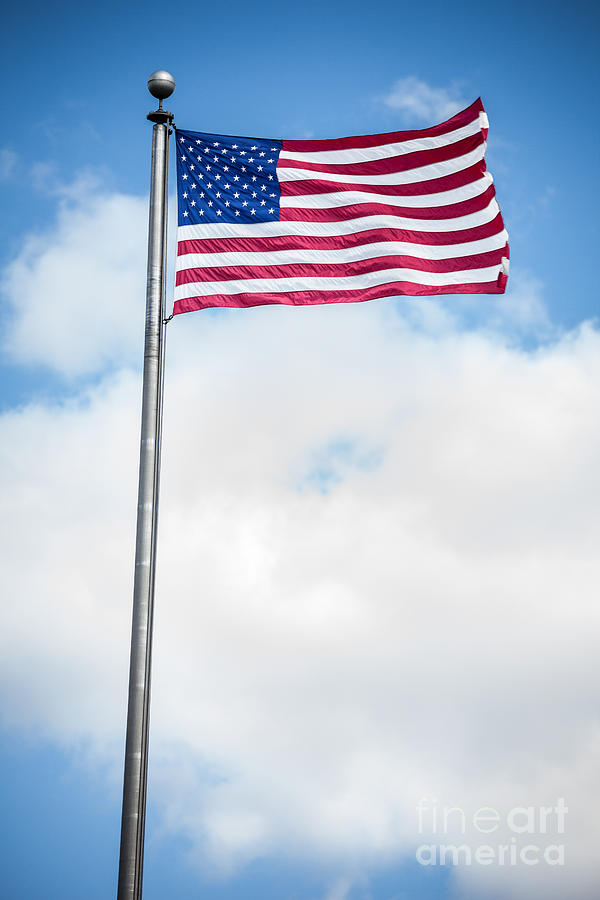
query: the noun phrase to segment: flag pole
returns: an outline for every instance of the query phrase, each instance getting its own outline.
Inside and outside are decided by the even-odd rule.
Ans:
[[[153,123],[145,329],[141,431],[132,623],[120,850],[117,900],[141,900],[145,827],[153,615],[157,536],[164,363],[165,291],[168,167],[168,143],[173,114],[162,108],[162,101],[172,94],[175,84],[169,72],[160,70],[153,73],[148,81],[148,90],[159,102],[159,108],[146,117]]]

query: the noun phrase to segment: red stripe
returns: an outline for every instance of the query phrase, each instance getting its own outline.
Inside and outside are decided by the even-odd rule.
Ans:
[[[300,159],[278,159],[277,169],[296,168],[332,174],[342,174],[348,176],[370,176],[403,172],[429,165],[458,158],[484,144],[483,135],[479,132],[460,141],[438,148],[413,152],[371,161],[341,164],[320,163],[304,161]]]
[[[174,315],[196,310],[217,307],[244,308],[265,305],[318,305],[322,304],[360,302],[392,296],[428,296],[436,294],[497,294],[504,293],[507,277],[500,275],[497,281],[485,283],[471,283],[446,286],[421,286],[406,282],[397,282],[364,290],[323,292],[315,291],[302,291],[277,294],[273,293],[218,294],[175,301],[173,311]]]
[[[486,161],[482,159],[472,166],[459,172],[435,179],[407,184],[385,184],[381,185],[345,183],[314,179],[280,182],[281,196],[292,196],[360,190],[360,191],[399,196],[419,196],[436,193],[440,193],[464,186],[480,179],[486,171]]]
[[[486,191],[475,197],[456,203],[444,206],[424,208],[414,207],[401,207],[378,203],[364,203],[318,209],[288,208],[280,208],[280,221],[299,221],[322,222],[345,221],[369,215],[375,216],[382,215],[428,220],[441,220],[457,218],[484,210],[495,197],[495,190],[492,184]]]
[[[417,271],[442,273],[489,267],[499,265],[505,253],[504,249],[500,249],[467,257],[462,257],[443,260],[426,260],[412,256],[396,255],[384,256],[350,262],[330,263],[300,263],[265,265],[249,265],[206,267],[185,269],[176,272],[175,285],[260,278],[313,277],[346,277],[395,268],[407,268]]]
[[[178,244],[178,255],[185,255],[189,253],[264,252],[271,250],[284,250],[305,249],[320,250],[348,248],[370,243],[388,241],[401,241],[429,245],[449,245],[483,239],[499,233],[505,227],[500,212],[492,221],[483,225],[460,231],[432,232],[420,232],[389,228],[371,229],[347,235],[309,236],[294,235],[250,238],[245,237],[181,240]]]
[[[317,140],[283,140],[283,149],[290,152],[317,152],[342,149],[366,148],[430,136],[438,136],[450,132],[466,125],[475,120],[484,107],[479,97],[471,106],[442,123],[438,125],[423,129],[333,139]]]

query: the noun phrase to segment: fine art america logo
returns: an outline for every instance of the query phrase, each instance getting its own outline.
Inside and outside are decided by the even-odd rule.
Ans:
[[[565,846],[560,836],[565,834],[565,820],[568,809],[563,798],[558,798],[554,806],[517,806],[502,813],[493,807],[481,807],[473,811],[466,811],[458,806],[440,806],[434,798],[424,797],[416,808],[419,834],[433,838],[433,843],[423,843],[416,849],[416,859],[422,866],[450,865],[515,866],[519,865],[534,866],[541,864],[562,867],[565,863]]]

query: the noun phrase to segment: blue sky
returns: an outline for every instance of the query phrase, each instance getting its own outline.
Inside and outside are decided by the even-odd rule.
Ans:
[[[150,140],[148,76],[157,67],[172,71],[177,89],[168,103],[182,129],[273,137],[326,137],[427,126],[448,103],[460,109],[481,95],[491,122],[487,158],[511,241],[511,277],[505,298],[379,301],[350,309],[230,311],[178,317],[169,327],[165,452],[145,896],[260,900],[469,900],[597,896],[600,875],[593,861],[597,827],[597,698],[590,683],[599,529],[596,511],[600,337],[597,326],[597,8],[592,3],[509,2],[502,5],[380,2],[181,4],[14,4],[5,12],[2,42],[5,130],[0,144],[2,512],[6,592],[0,630],[0,791],[4,801],[2,898],[99,898],[115,894],[131,592]],[[424,867],[416,862],[416,803],[425,794],[461,808],[536,806],[569,797],[573,821],[566,867]]]

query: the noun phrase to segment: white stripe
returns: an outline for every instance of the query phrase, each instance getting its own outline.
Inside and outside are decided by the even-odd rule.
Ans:
[[[296,196],[281,196],[280,204],[282,208],[321,209],[367,203],[380,203],[388,205],[419,208],[439,207],[456,203],[478,196],[486,191],[492,183],[492,176],[486,171],[481,178],[467,185],[443,192],[417,196],[400,196],[370,193],[365,191],[346,191],[331,193],[312,194]]]
[[[240,225],[234,223],[220,222],[178,226],[177,241],[243,238],[269,238],[279,236],[292,236],[297,235],[319,237],[344,235],[379,229],[400,228],[400,219],[394,216],[366,216],[345,221],[316,223],[299,221],[279,222],[268,222]],[[488,208],[489,215],[482,224],[492,220],[499,212],[497,202],[493,201]],[[456,222],[460,220],[445,220]]]
[[[341,149],[315,152],[291,151],[281,150],[278,160],[293,160],[303,162],[338,164],[351,164],[389,158],[413,152],[429,150],[449,145],[481,132],[479,114],[472,122],[458,129],[439,136],[426,136],[399,142],[381,144],[373,147],[365,148]]]
[[[496,281],[501,268],[497,265],[492,267],[447,273],[437,273],[421,272],[405,268],[389,269],[360,275],[324,278],[313,277],[271,278],[241,279],[229,281],[203,282],[180,285],[175,287],[175,300],[214,294],[264,293],[286,293],[296,291],[321,290],[341,291],[346,290],[363,290],[367,288],[397,281],[404,281],[429,286],[440,286],[467,283],[482,283]]]
[[[348,263],[385,256],[400,254],[431,260],[454,259],[505,248],[508,238],[507,231],[503,230],[496,235],[480,240],[450,245],[426,245],[395,241],[388,241],[364,244],[356,247],[331,250],[317,250],[301,249],[273,251],[209,253],[193,253],[176,256],[176,272],[188,269],[227,266],[253,266],[306,264]]]
[[[304,180],[321,180],[341,183],[364,184],[407,184],[430,180],[450,175],[468,168],[484,158],[486,147],[485,141],[478,147],[466,154],[455,158],[401,172],[395,172],[378,175],[369,175],[343,174],[295,168],[277,168],[277,176],[280,182]]]
[[[387,215],[374,215],[336,222],[290,221],[257,223],[256,225],[237,225],[233,223],[208,223],[201,225],[180,226],[178,230],[178,240],[241,237],[267,237],[289,235],[306,235],[315,236],[347,234],[378,228],[388,228],[403,229],[421,232],[442,232],[457,231],[480,226],[492,221],[500,211],[497,202],[494,197],[485,209],[468,215],[453,218],[429,220]]]

